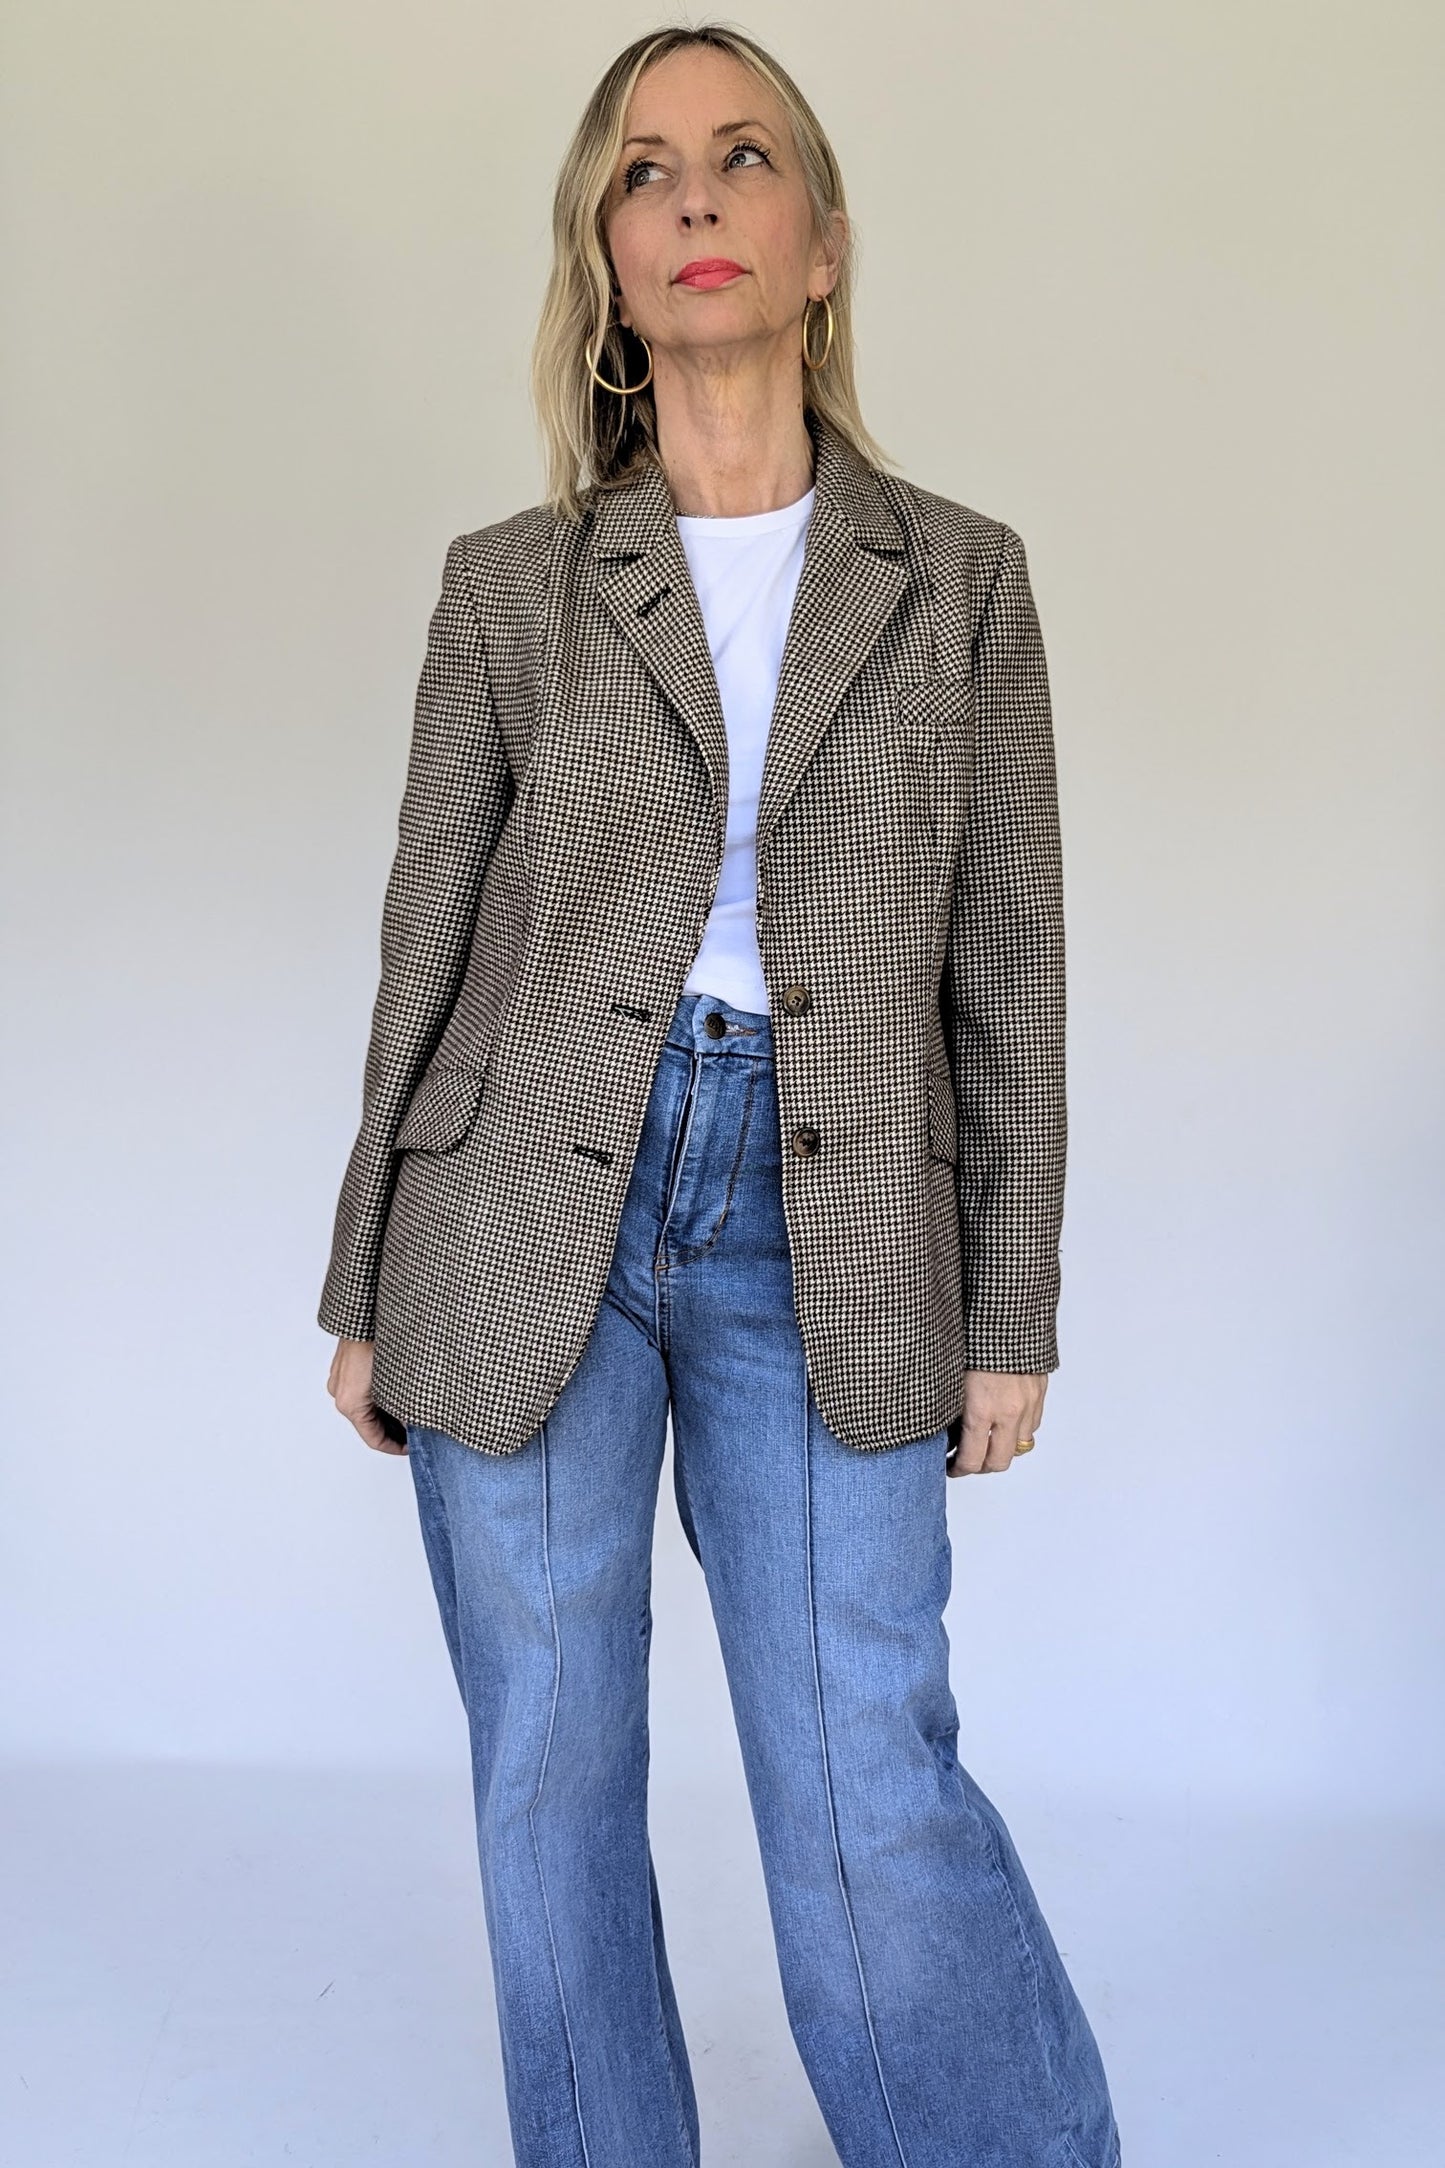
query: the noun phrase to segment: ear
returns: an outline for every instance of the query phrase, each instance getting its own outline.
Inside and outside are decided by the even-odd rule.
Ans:
[[[846,216],[840,209],[830,213],[828,229],[818,240],[811,266],[810,291],[813,284],[821,282],[822,290],[818,298],[828,295],[836,283],[849,230]]]

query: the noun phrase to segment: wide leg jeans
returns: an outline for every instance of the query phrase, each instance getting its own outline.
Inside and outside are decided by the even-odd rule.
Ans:
[[[959,1760],[943,1613],[951,1585],[944,1433],[902,1446],[860,1453],[829,1431],[809,1390],[793,1305],[770,1019],[707,995],[683,995],[662,1053],[601,1309],[579,1364],[539,1431],[515,1455],[493,1456],[416,1425],[407,1434],[423,1542],[469,1727],[481,1875],[516,2168],[695,2168],[700,2156],[697,2106],[668,1962],[647,1827],[648,1667],[653,1526],[670,1408],[677,1507],[708,1586],[749,1790],[786,2008],[797,2050],[844,2168],[1118,2168],[1119,2138],[1097,2044],[1000,1814]]]

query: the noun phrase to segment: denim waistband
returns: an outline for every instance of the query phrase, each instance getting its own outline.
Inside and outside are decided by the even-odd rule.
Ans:
[[[700,992],[683,993],[677,1004],[665,1043],[667,1047],[716,1055],[739,1054],[772,1058],[773,1049],[771,1016],[738,1008],[718,996]],[[721,1018],[723,1029],[715,1022],[708,1028],[711,1018]]]

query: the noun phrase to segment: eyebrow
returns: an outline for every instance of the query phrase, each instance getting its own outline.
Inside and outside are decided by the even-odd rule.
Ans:
[[[755,119],[741,119],[720,124],[711,131],[713,139],[748,128],[771,130],[766,122]],[[654,134],[628,136],[621,148],[626,148],[633,144],[661,146],[668,142],[664,136]]]

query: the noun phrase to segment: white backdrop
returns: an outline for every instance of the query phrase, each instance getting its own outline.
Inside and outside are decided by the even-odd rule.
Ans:
[[[1071,1155],[1061,1345],[1038,1450],[1004,1476],[951,1484],[960,1752],[1048,1868],[1056,1907],[1086,1906],[1070,1828],[1148,1848],[1159,1835],[1272,1818],[1292,1858],[1302,1829],[1430,1827],[1441,1812],[1442,837],[1439,12],[1421,3],[891,6],[831,1],[739,17],[794,69],[836,140],[862,245],[858,318],[865,413],[909,476],[1015,525],[1027,544],[1055,692],[1069,906]],[[314,1310],[352,1131],[415,680],[446,541],[542,494],[525,378],[557,159],[587,90],[649,11],[472,7],[15,0],[7,35],[4,415],[9,1137],[0,1736],[41,1850],[57,1769],[458,1774],[465,1748],[402,1463],[368,1453],[332,1411]],[[653,1750],[659,1801],[742,1800],[724,1682],[665,1473],[659,1518]],[[1124,2019],[1141,1960],[1110,1948],[1108,1904],[1087,1925],[1087,1962],[1127,1977],[1090,1998],[1116,2069],[1143,2052]],[[1218,2084],[1170,2098],[1144,2055],[1131,2104],[1176,2134],[1155,2158],[1174,2168]],[[1356,2158],[1267,2148],[1256,2114],[1233,2161]],[[125,2159],[170,2159],[152,2098]]]

